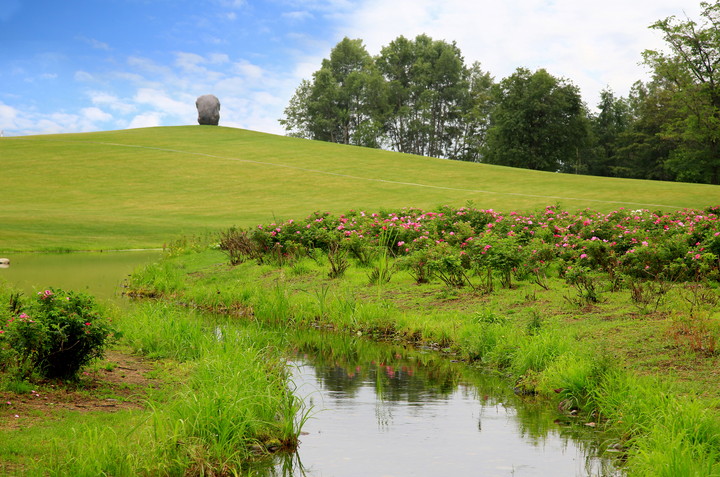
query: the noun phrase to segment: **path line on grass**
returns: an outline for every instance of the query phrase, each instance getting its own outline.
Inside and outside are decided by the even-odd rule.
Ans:
[[[263,165],[279,167],[313,173],[366,181],[425,188],[454,191],[501,195],[545,199],[579,201],[598,203],[651,207],[664,207],[678,209],[685,208],[679,206],[664,204],[658,204],[624,201],[615,201],[596,199],[555,196],[495,191],[472,189],[468,189],[417,183],[365,177],[306,168],[284,164],[231,157],[199,152],[187,151],[167,148],[108,142],[84,141],[66,141],[121,147],[144,149],[206,157]]]

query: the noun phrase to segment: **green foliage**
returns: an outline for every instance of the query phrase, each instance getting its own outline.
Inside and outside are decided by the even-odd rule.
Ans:
[[[661,32],[670,52],[646,50],[644,54],[645,63],[654,69],[654,82],[666,91],[667,100],[674,114],[663,123],[662,133],[675,143],[666,163],[667,167],[677,174],[678,180],[720,184],[720,132],[720,69],[717,62],[720,57],[720,37],[717,33],[717,28],[720,23],[720,3],[701,2],[701,22],[689,19],[682,21],[672,17],[657,21],[652,28]]]
[[[559,410],[611,429],[615,448],[627,450],[652,435],[655,416],[676,412],[676,404],[654,380],[639,378],[629,370],[656,370],[667,361],[680,362],[687,356],[710,368],[716,354],[717,320],[711,313],[717,267],[704,257],[715,257],[715,238],[720,234],[717,208],[673,212],[620,209],[606,214],[585,209],[574,213],[551,206],[528,214],[468,208],[441,207],[432,212],[415,209],[387,209],[374,213],[352,211],[342,215],[314,214],[306,221],[275,223],[257,228],[272,243],[302,241],[306,229],[312,237],[332,237],[336,242],[386,251],[388,259],[395,253],[410,275],[426,273],[431,282],[420,287],[401,280],[367,291],[368,268],[347,268],[344,281],[322,279],[326,261],[315,267],[316,275],[285,279],[286,269],[256,268],[251,262],[229,269],[226,288],[207,287],[206,296],[233,295],[239,285],[255,290],[242,300],[256,320],[335,330],[411,342],[446,349],[513,377],[518,394],[542,393],[556,398]],[[697,455],[697,469],[712,469],[717,460],[709,447],[683,437],[673,450],[676,470],[695,466],[684,461],[688,455]],[[495,281],[510,272],[513,287],[497,293],[477,294],[479,277],[490,270]],[[692,434],[685,425],[694,425],[705,440],[714,415],[711,411],[708,416],[661,424]],[[662,326],[668,311],[677,312],[677,300],[684,299],[694,312],[693,316]],[[647,465],[648,476],[660,470],[634,451],[629,453],[633,465]],[[582,306],[583,312],[564,303],[563,285],[572,288],[571,304]],[[326,255],[327,242],[320,239],[308,253]],[[533,271],[542,271],[547,289],[534,291],[537,278]],[[671,308],[655,301],[661,292],[672,296]],[[652,320],[632,313],[632,306],[646,307]],[[680,269],[688,283],[680,284],[671,277]],[[704,392],[702,387],[684,382],[685,390]],[[659,438],[643,452],[658,453]],[[187,279],[204,283],[207,279],[198,274]],[[628,388],[621,382],[627,379],[638,383]],[[659,284],[672,284],[665,293]],[[638,294],[638,302],[632,302],[632,293]],[[256,288],[259,281],[269,288]]]
[[[329,278],[337,278],[342,277],[350,265],[347,259],[347,252],[340,242],[333,242],[328,246],[327,256],[330,267],[328,274]]]
[[[161,362],[162,369],[183,371],[178,381],[166,384],[164,393],[150,393],[146,409],[113,413],[87,413],[70,427],[65,420],[56,426],[50,419],[42,429],[57,427],[22,453],[28,457],[27,475],[107,475],[124,476],[147,475],[237,475],[250,463],[266,458],[275,452],[296,449],[301,428],[307,417],[307,410],[289,385],[285,359],[280,353],[281,339],[252,327],[244,327],[231,320],[213,320],[206,316],[163,303],[145,303],[120,318],[120,326],[129,332],[124,336],[136,350],[146,356],[172,358]],[[222,327],[221,337],[212,332],[215,327]],[[183,361],[179,366],[174,359]]]
[[[438,278],[449,287],[460,287],[471,284],[468,274],[468,270],[463,264],[462,258],[447,242],[441,242],[431,249],[428,254],[428,269],[434,278]]]
[[[370,282],[387,281],[394,266],[405,270],[420,284],[436,279],[451,287],[469,287],[491,292],[497,279],[503,288],[513,288],[515,280],[533,282],[546,290],[549,273],[555,268],[577,294],[569,300],[580,306],[599,303],[603,284],[609,290],[617,290],[624,282],[633,289],[634,303],[647,305],[653,294],[657,306],[659,297],[667,292],[665,285],[641,285],[642,280],[665,282],[719,280],[720,272],[717,250],[720,245],[717,208],[706,211],[684,211],[668,214],[643,210],[628,211],[623,208],[604,215],[587,209],[574,214],[551,207],[532,214],[504,213],[467,207],[455,208],[444,206],[433,212],[411,209],[370,213],[352,211],[338,216],[317,212],[300,221],[290,220],[238,232],[252,237],[260,261],[266,260],[280,265],[298,258],[300,251],[319,260],[319,252],[330,265],[329,276],[333,279],[343,275],[350,265],[347,255],[353,255],[362,268],[376,263],[369,276]],[[390,256],[398,257],[391,267]]]
[[[579,157],[579,151],[587,145],[588,129],[586,114],[578,88],[564,80],[556,79],[543,69],[532,73],[524,68],[519,68],[514,74],[504,79],[495,87],[494,94],[495,105],[491,113],[486,147],[484,151],[483,161],[488,163],[555,172],[567,165],[575,164]]]
[[[475,64],[470,68],[466,67],[460,51],[454,43],[433,40],[426,35],[419,35],[413,41],[400,36],[382,49],[377,58],[371,58],[361,40],[344,38],[331,51],[329,59],[324,59],[321,68],[313,74],[312,82],[303,79],[285,111],[285,118],[280,120],[291,135],[325,141],[374,147],[386,146],[399,152],[476,161],[487,121],[487,108],[492,78]]]
[[[371,58],[360,39],[352,40],[346,37],[333,48],[328,59],[323,60],[321,69],[314,73],[312,82],[305,80],[299,86],[285,111],[285,118],[279,121],[293,136],[345,144],[350,144],[371,147],[379,147],[379,138],[380,126],[378,119],[382,112],[383,98],[383,84]]]
[[[568,267],[565,273],[565,278],[568,284],[572,286],[576,293],[575,297],[567,297],[568,301],[580,306],[597,303],[600,301],[601,293],[598,282],[599,275],[586,267],[580,266]]]
[[[91,296],[85,294],[51,289],[38,293],[35,299],[23,304],[21,313],[9,317],[0,331],[0,351],[3,355],[3,366],[13,374],[24,377],[35,375],[47,378],[71,379],[76,377],[77,373],[94,358],[101,357],[115,332],[108,319],[104,317]]]
[[[174,307],[164,303],[147,302],[141,304],[133,311],[132,320],[124,320],[123,327],[123,339],[131,348],[135,352],[156,359],[169,358],[181,362],[199,358],[214,338],[212,330],[200,320],[196,313]]]
[[[389,282],[396,271],[396,263],[390,259],[389,253],[385,250],[377,260],[375,265],[373,266],[368,274],[369,283],[372,285],[381,285]]]
[[[417,284],[428,283],[432,273],[429,264],[430,255],[429,249],[425,248],[426,249],[420,249],[399,258],[398,263],[399,268],[407,271],[413,278]]]
[[[168,295],[178,291],[182,288],[182,278],[183,272],[182,268],[172,264],[167,261],[162,261],[150,264],[135,271],[131,276],[132,282],[136,284],[132,294],[136,296],[144,296],[153,297],[162,294]]]
[[[622,135],[628,130],[633,119],[628,99],[615,96],[611,89],[604,89],[600,94],[600,101],[597,107],[599,113],[590,116],[591,142],[591,149],[588,157],[574,164],[574,172],[599,176],[624,176],[618,169],[619,153]]]
[[[654,70],[653,80],[646,84],[636,82],[627,98],[616,97],[610,89],[601,91],[597,115],[586,111],[578,89],[568,80],[555,78],[542,69],[532,73],[524,67],[495,84],[489,73],[483,72],[477,62],[468,68],[456,44],[433,40],[425,34],[412,39],[400,36],[381,49],[380,55],[371,59],[360,39],[342,39],[310,81],[302,80],[280,121],[291,135],[334,142],[387,148],[401,152],[557,172],[719,184],[720,180],[720,78],[720,36],[716,34],[720,19],[720,2],[701,2],[700,20],[680,20],[673,16],[656,22],[650,27],[661,33],[667,47],[664,51],[645,50],[643,62]]]

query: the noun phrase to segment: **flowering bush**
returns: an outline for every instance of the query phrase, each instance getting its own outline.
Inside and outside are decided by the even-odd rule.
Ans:
[[[0,331],[0,349],[4,349],[5,359],[5,368],[23,377],[36,373],[41,377],[66,379],[75,377],[81,368],[94,358],[102,356],[104,349],[115,333],[107,318],[103,318],[93,298],[86,294],[50,289],[38,293],[34,300],[23,303],[22,312],[7,319]]]
[[[510,286],[512,276],[541,280],[551,263],[555,263],[561,272],[574,265],[609,274],[613,280],[622,275],[646,279],[685,280],[720,280],[720,207],[711,207],[704,210],[681,210],[670,213],[620,209],[607,213],[584,210],[574,214],[551,206],[529,214],[499,212],[468,207],[454,208],[445,206],[431,212],[413,208],[371,213],[355,210],[339,216],[316,212],[303,220],[257,226],[252,232],[252,240],[268,254],[279,244],[300,246],[309,251],[316,249],[327,251],[331,245],[339,242],[365,267],[377,251],[384,248],[398,258],[420,284],[433,276],[453,286],[472,285],[467,278],[483,271],[498,278],[504,286]]]

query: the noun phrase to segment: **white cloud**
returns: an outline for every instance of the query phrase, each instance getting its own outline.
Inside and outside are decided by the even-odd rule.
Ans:
[[[16,129],[16,119],[18,115],[18,110],[13,107],[0,103],[0,129],[5,130]]]
[[[94,81],[94,79],[93,75],[85,71],[76,71],[74,75],[74,79],[77,81],[82,82],[90,82]]]
[[[114,72],[109,75],[111,80],[117,80],[123,82],[138,84],[151,84],[152,82],[147,80],[146,78],[139,74],[122,71]],[[158,80],[157,84],[162,84]]]
[[[177,95],[182,96],[183,100],[181,101],[168,95],[166,91],[148,88],[140,88],[132,100],[137,103],[151,106],[161,113],[168,115],[174,115],[180,117],[184,117],[193,116],[195,107],[194,102],[195,98],[187,94]]]
[[[262,78],[263,74],[263,69],[260,67],[249,62],[245,60],[237,61],[233,66],[233,71],[239,74],[243,77],[249,79],[254,79],[254,80]]]
[[[587,102],[593,105],[597,102],[600,90],[609,84],[617,93],[625,95],[635,81],[647,78],[646,69],[638,64],[643,50],[662,46],[660,35],[647,28],[651,24],[672,14],[683,16],[676,0],[638,0],[628,9],[626,0],[606,0],[600,3],[572,0],[511,0],[504,2],[485,0],[470,2],[463,0],[401,0],[390,2],[383,0],[365,0],[350,13],[343,15],[336,28],[338,41],[344,36],[363,39],[371,54],[379,54],[381,48],[401,35],[411,38],[424,33],[437,40],[456,41],[468,64],[477,61],[498,80],[511,74],[519,67],[545,68],[553,75],[567,78],[580,87]],[[689,16],[694,17],[698,11],[696,7],[691,11],[686,9]]]
[[[112,115],[103,111],[99,108],[95,107],[89,107],[81,109],[81,113],[84,119],[88,121],[93,123],[98,122],[104,122],[109,121],[113,119]]]
[[[162,124],[161,119],[161,114],[156,112],[151,112],[147,113],[143,113],[134,117],[127,126],[127,129],[141,128],[150,127],[160,126]]]
[[[154,61],[150,59],[136,56],[132,56],[127,59],[127,64],[143,72],[155,75],[165,76],[171,74],[170,68],[158,64]]]
[[[106,51],[112,50],[108,44],[92,38],[88,38],[83,36],[78,36],[77,39],[87,44],[95,49]]]
[[[94,105],[107,106],[109,108],[122,114],[129,114],[135,111],[137,109],[134,105],[120,99],[116,96],[109,93],[98,91],[92,91],[87,94]]]
[[[224,53],[212,53],[208,55],[207,59],[209,63],[214,64],[222,64],[226,63],[230,61],[230,59],[228,55]]]
[[[286,12],[282,13],[282,17],[289,20],[296,22],[300,22],[314,17],[311,12],[303,10],[305,11],[296,11]]]
[[[194,73],[200,73],[206,70],[202,67],[198,66],[206,62],[205,58],[197,54],[191,53],[178,52],[174,55],[176,56],[175,65],[179,67],[183,70],[187,72]]]

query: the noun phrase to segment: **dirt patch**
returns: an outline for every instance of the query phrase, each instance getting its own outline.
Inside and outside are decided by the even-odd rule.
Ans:
[[[149,390],[162,384],[160,380],[151,377],[151,373],[155,368],[153,362],[142,357],[126,354],[119,351],[109,351],[101,365],[83,373],[78,382],[47,381],[35,383],[28,393],[0,392],[0,428],[12,428],[27,427],[38,421],[53,417],[64,411],[87,412],[115,412],[128,409],[141,409],[145,407],[146,398]]]

